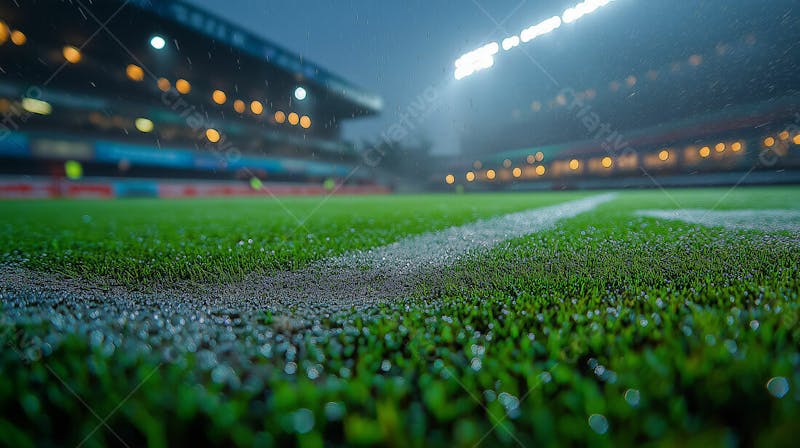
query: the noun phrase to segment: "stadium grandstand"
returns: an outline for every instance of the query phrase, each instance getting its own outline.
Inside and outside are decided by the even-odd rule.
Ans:
[[[158,0],[92,2],[90,10],[72,1],[33,1],[0,5],[0,51],[3,60],[0,76],[0,197],[111,197],[144,196],[172,197],[265,194],[371,193],[384,191],[366,170],[359,170],[359,157],[352,146],[341,140],[340,127],[343,121],[380,113],[381,99],[293,53],[186,2]],[[40,20],[45,5],[49,20]]]
[[[791,1],[756,2],[741,0],[725,2],[644,2],[587,0],[571,8],[543,12],[541,21],[506,38],[482,44],[456,61],[454,71],[462,113],[461,155],[447,163],[431,182],[441,188],[494,189],[544,189],[679,186],[750,183],[795,183],[800,181],[800,97],[794,65],[800,56],[800,25],[786,11],[792,9]]]

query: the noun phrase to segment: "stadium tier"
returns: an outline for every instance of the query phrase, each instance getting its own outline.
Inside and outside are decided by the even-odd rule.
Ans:
[[[598,122],[592,133],[602,134],[601,138],[591,138],[580,141],[523,148],[495,153],[476,161],[470,166],[460,166],[445,176],[445,185],[466,184],[473,188],[528,189],[598,188],[719,185],[742,183],[800,183],[800,127],[787,120],[800,100],[797,95],[758,104],[732,108],[661,125],[632,130],[624,133],[605,128]]]
[[[367,171],[360,169],[360,158],[352,146],[341,140],[340,125],[345,120],[377,114],[382,109],[381,99],[312,63],[225,20],[181,1],[96,1],[88,8],[82,3],[33,1],[0,6],[0,52],[3,56],[3,69],[0,75],[0,111],[3,117],[0,129],[0,196],[54,196],[78,194],[174,196],[177,190],[192,194],[309,194],[329,192],[384,192]],[[45,2],[49,17],[46,23],[39,18]]]

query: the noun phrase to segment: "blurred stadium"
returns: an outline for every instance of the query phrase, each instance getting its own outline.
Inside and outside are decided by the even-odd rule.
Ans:
[[[589,11],[568,16],[547,18],[516,35],[489,43],[477,50],[485,55],[467,54],[456,63],[457,97],[463,101],[455,108],[464,111],[461,138],[462,157],[449,163],[438,178],[438,184],[465,187],[471,190],[645,187],[774,183],[792,183],[800,181],[800,101],[795,63],[800,56],[798,20],[790,14],[794,1],[755,2],[743,0],[723,2],[647,2],[646,11],[638,1],[589,1],[578,3]]]
[[[108,197],[151,196],[164,197],[277,194],[366,193],[384,192],[367,171],[357,170],[360,159],[352,146],[340,140],[340,123],[380,112],[381,99],[289,51],[188,3],[165,1],[105,1],[86,11],[68,2],[35,2],[0,7],[0,50],[5,60],[0,85],[0,112],[4,115],[0,145],[0,195],[6,197]],[[115,33],[95,32],[83,25],[87,14],[107,18]],[[42,21],[40,8],[47,7],[50,20]]]
[[[800,425],[800,4],[795,0],[546,0],[253,2],[248,0],[13,0],[0,3],[0,446],[301,446],[494,447],[507,446],[795,446]],[[348,78],[351,82],[307,60],[306,55]]]
[[[112,19],[117,34],[98,33],[81,48],[89,33],[75,24],[80,12],[67,2],[56,2],[53,34],[37,19],[36,2],[2,10],[1,48],[8,61],[2,76],[0,110],[3,114],[0,193],[3,197],[98,196],[186,196],[271,194],[378,193],[400,190],[521,190],[792,183],[800,182],[800,101],[793,64],[798,58],[796,21],[782,15],[793,2],[782,0],[763,5],[737,0],[721,6],[712,2],[675,5],[663,1],[649,4],[647,18],[634,2],[594,1],[579,3],[592,10],[572,19],[546,18],[517,34],[484,45],[458,59],[468,70],[455,68],[453,109],[458,111],[460,154],[405,161],[404,143],[391,141],[380,151],[383,165],[375,168],[368,148],[341,139],[341,124],[382,113],[381,98],[228,21],[189,4],[169,1],[137,2],[115,14],[122,2],[104,2],[94,14]]]

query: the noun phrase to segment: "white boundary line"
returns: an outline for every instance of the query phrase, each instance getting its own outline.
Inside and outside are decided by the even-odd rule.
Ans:
[[[172,285],[160,287],[152,292],[136,292],[120,287],[88,284],[80,279],[66,279],[17,267],[0,267],[0,292],[4,301],[26,301],[28,306],[47,306],[46,302],[59,298],[59,302],[77,302],[126,307],[132,305],[140,309],[157,304],[162,308],[203,309],[207,311],[217,309],[236,310],[244,312],[269,310],[280,312],[291,310],[291,314],[311,316],[320,312],[336,312],[354,309],[365,309],[385,302],[405,299],[417,292],[425,277],[453,264],[469,254],[485,251],[504,241],[552,228],[561,220],[577,216],[615,198],[615,194],[609,193],[511,214],[405,238],[388,245],[318,261],[303,269],[266,276],[253,274],[241,281],[230,284],[190,286]]]
[[[756,230],[768,232],[778,232],[782,231],[800,234],[800,210],[781,209],[761,210],[738,210],[724,211],[700,209],[684,209],[680,210],[639,210],[637,215],[669,220],[678,220],[689,223],[712,227],[719,226],[737,230]]]

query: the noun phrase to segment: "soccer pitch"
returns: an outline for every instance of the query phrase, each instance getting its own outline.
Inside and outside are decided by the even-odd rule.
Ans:
[[[207,444],[249,446],[393,445],[398,446],[555,446],[575,444],[616,445],[790,445],[800,429],[800,187],[722,189],[261,199],[1,202],[0,267],[2,278],[0,429],[5,445],[170,446],[200,440]]]

